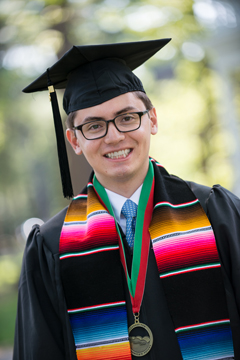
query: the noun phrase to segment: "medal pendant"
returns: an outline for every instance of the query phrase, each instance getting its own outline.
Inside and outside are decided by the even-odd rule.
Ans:
[[[147,325],[144,324],[139,322],[139,312],[138,314],[134,314],[135,319],[135,323],[130,326],[129,329],[129,339],[131,348],[131,352],[133,356],[141,357],[145,355],[151,350],[153,343],[153,337],[152,333],[150,329]],[[147,332],[146,336],[139,336],[137,335],[138,331],[134,331],[135,335],[136,336],[130,336],[130,334],[133,330],[138,328],[142,328]]]

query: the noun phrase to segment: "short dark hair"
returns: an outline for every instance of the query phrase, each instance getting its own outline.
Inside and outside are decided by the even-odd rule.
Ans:
[[[144,92],[140,91],[134,91],[133,93],[135,94],[137,98],[138,98],[142,101],[146,108],[146,110],[149,110],[153,108],[152,102],[151,101],[148,96]],[[70,129],[73,129],[74,124],[74,120],[76,116],[77,112],[78,111],[73,111],[75,112],[71,112],[68,116],[65,123],[66,123],[66,127]]]
[[[153,107],[153,105],[151,101],[147,95],[147,94],[141,91],[134,91],[133,93],[135,94],[137,98],[138,98],[142,101],[146,108],[146,110],[151,110]]]

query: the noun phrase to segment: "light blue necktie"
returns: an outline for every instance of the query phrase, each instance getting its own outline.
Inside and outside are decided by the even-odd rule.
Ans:
[[[128,199],[124,204],[122,208],[122,213],[126,219],[126,239],[131,249],[133,247],[135,231],[136,222],[137,210],[138,206],[132,201]]]

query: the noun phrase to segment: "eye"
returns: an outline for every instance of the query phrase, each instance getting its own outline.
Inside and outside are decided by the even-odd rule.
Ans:
[[[123,117],[121,119],[122,122],[130,122],[135,119],[135,118],[134,114],[125,114],[127,115],[123,115]]]
[[[88,130],[95,130],[99,128],[100,126],[100,125],[96,123],[97,124],[93,124],[88,127]]]
[[[103,129],[105,125],[103,122],[99,121],[92,121],[90,122],[85,124],[84,127],[84,131],[90,132],[94,132],[99,131]]]

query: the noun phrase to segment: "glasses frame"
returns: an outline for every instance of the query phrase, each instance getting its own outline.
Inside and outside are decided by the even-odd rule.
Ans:
[[[83,124],[79,125],[75,127],[74,125],[72,128],[74,130],[80,130],[83,136],[86,140],[94,140],[102,138],[106,136],[107,135],[109,123],[113,123],[116,129],[120,132],[125,133],[135,131],[139,129],[141,125],[141,120],[142,116],[150,112],[148,111],[150,110],[144,110],[146,111],[136,112],[132,112],[121,114],[110,120],[105,120],[103,119],[98,121],[104,121],[106,124],[106,130],[105,134],[95,138],[89,139],[85,136],[82,130],[82,127],[87,124],[93,122],[91,121],[87,122]],[[118,129],[118,128],[115,122],[116,118],[117,118],[120,116],[128,115],[129,114],[138,114],[140,120],[139,125],[136,129],[132,130],[123,131]]]

